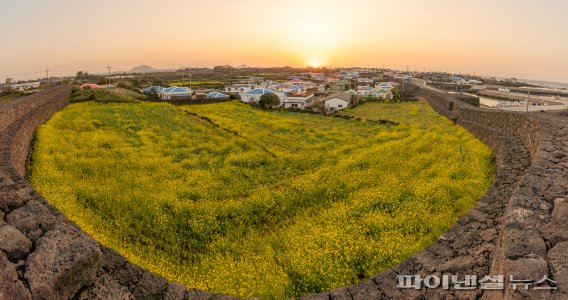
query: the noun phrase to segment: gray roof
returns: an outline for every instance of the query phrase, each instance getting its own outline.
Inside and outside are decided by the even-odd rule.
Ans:
[[[344,100],[350,103],[351,101],[351,95],[348,94],[344,92],[340,92],[329,95],[322,100],[325,101],[326,101],[330,99],[337,98]]]

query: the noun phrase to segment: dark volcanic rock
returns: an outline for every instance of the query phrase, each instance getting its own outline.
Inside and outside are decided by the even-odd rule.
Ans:
[[[511,229],[507,231],[506,239],[504,242],[505,254],[507,258],[511,259],[515,259],[525,257],[532,255],[536,255],[538,257],[544,257],[546,254],[546,246],[544,240],[538,232],[534,230],[525,230]]]
[[[135,299],[132,295],[128,290],[128,289],[120,285],[109,275],[104,275],[97,279],[94,285],[84,290],[79,296],[79,300],[105,300],[109,299],[118,300],[133,300]]]
[[[553,246],[560,242],[568,241],[568,203],[564,198],[560,198],[555,200],[555,206],[551,216],[551,222],[545,225],[541,230],[543,235]]]
[[[545,190],[544,195],[545,199],[550,202],[557,198],[566,196],[566,190],[564,187],[557,185],[553,185],[549,187],[549,188]]]
[[[172,282],[169,286],[167,290],[165,295],[164,300],[184,300],[185,298],[186,293],[187,289],[186,287],[176,282]]]
[[[302,300],[329,300],[330,298],[330,297],[329,293],[320,293],[316,294],[312,294],[299,298]]]
[[[375,299],[379,299],[381,296],[379,289],[375,282],[371,280],[367,280],[354,285],[348,288],[349,294],[352,295],[352,299],[354,300]]]
[[[97,243],[91,238],[76,228],[66,223],[59,223],[36,242],[36,250],[29,256],[26,267],[25,276],[30,286],[34,299],[72,298],[80,289],[92,285],[95,281],[96,274],[99,268],[101,253]]]
[[[26,198],[22,196],[20,196],[20,194],[16,192],[1,192],[0,190],[0,211],[10,211],[14,209],[18,208],[22,206],[26,203]]]
[[[25,259],[28,255],[32,246],[32,242],[13,225],[7,225],[0,227],[0,250],[4,251],[12,262],[17,262],[22,259]]]
[[[201,290],[197,289],[189,289],[186,294],[186,299],[191,300],[208,300],[210,299],[209,294]]]
[[[563,242],[558,244],[553,248],[549,250],[548,255],[548,259],[551,270],[552,276],[557,283],[559,291],[563,293],[568,293],[568,242]]]
[[[331,290],[329,294],[331,300],[351,300],[352,298],[350,294],[349,293],[347,288],[339,288],[337,289]]]
[[[14,264],[11,263],[3,252],[0,252],[0,299],[5,300],[31,300],[32,298],[30,292],[25,287],[22,282],[18,279],[18,275]]]
[[[507,260],[507,269],[506,271],[508,275],[513,276],[514,279],[531,280],[538,281],[542,279],[545,275],[548,275],[548,265],[546,260],[542,259],[524,258],[514,260]]]
[[[138,281],[135,285],[129,287],[129,289],[133,295],[137,299],[162,299],[164,293],[168,286],[167,280],[162,277],[144,270],[141,274],[141,276]]]
[[[49,228],[58,221],[58,218],[52,214],[48,208],[42,204],[34,200],[32,200],[22,207],[13,211],[5,217],[8,224],[12,224],[32,240],[36,240],[38,238]]]
[[[451,272],[449,273],[456,272],[462,270],[468,270],[472,268],[476,265],[476,262],[474,258],[470,256],[461,256],[447,261],[437,267],[437,270],[443,272]]]

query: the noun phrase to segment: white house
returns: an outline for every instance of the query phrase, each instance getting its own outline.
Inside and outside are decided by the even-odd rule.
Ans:
[[[324,74],[322,73],[310,73],[311,79],[315,81],[325,81],[326,78]]]
[[[357,78],[357,83],[360,84],[365,85],[369,85],[373,83],[373,80],[372,80],[368,78]]]
[[[327,111],[331,111],[342,110],[348,107],[351,103],[351,95],[348,94],[343,92],[339,92],[331,95],[325,98],[324,97],[324,102],[325,110]]]
[[[173,98],[187,98],[191,97],[193,92],[189,88],[185,87],[180,87],[175,86],[167,88],[161,90],[158,94],[162,100],[170,100]]]
[[[263,81],[261,85],[266,88],[274,88],[280,85],[281,85],[281,83],[274,81]]]
[[[262,88],[257,88],[249,91],[245,92],[239,94],[242,102],[249,103],[258,103],[258,100],[259,102],[261,96],[265,94],[273,94],[277,95],[280,100],[280,104],[277,106],[282,106],[286,98],[286,97],[285,93],[281,92],[275,92],[271,90]]]
[[[357,89],[357,93],[360,95],[366,96],[367,95],[373,94],[375,93],[375,89],[369,86],[358,86]]]
[[[30,89],[39,88],[40,84],[39,80],[38,82],[29,82],[23,83],[9,84],[9,86],[13,89],[21,91],[29,90]]]
[[[315,103],[315,98],[314,94],[301,94],[297,95],[289,95],[287,96],[285,101],[284,102],[284,108],[295,108],[304,109],[311,106]]]
[[[290,86],[286,86],[282,88],[282,91],[286,93],[300,93],[305,92],[306,88],[305,86],[299,85],[294,85]]]
[[[393,99],[393,95],[391,89],[378,88],[376,91],[376,96],[381,99],[387,99],[391,100]]]
[[[229,86],[225,86],[225,92],[236,93],[240,93],[247,92],[258,87],[258,84],[249,83],[247,84],[240,83],[242,84],[234,84]]]

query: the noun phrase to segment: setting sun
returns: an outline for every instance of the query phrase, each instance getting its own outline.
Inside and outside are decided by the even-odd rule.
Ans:
[[[313,60],[313,62],[312,60],[309,64],[309,66],[315,68],[319,68],[321,65],[322,64],[318,61]]]

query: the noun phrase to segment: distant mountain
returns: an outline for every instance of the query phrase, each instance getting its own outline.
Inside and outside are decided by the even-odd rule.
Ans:
[[[146,65],[143,65],[135,67],[129,71],[127,72],[130,73],[153,73],[169,71],[170,70],[161,69],[157,69]]]
[[[243,69],[250,68],[248,65],[242,64],[238,66],[237,65],[236,69]]]

